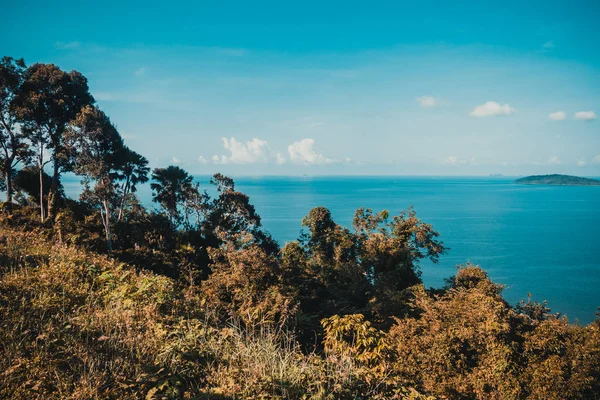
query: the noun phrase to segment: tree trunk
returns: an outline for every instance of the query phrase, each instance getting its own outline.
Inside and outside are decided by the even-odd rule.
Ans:
[[[5,169],[6,194],[6,201],[5,206],[6,212],[8,215],[12,215],[12,201],[13,197],[12,178],[12,169],[10,165],[8,165]]]
[[[53,157],[53,173],[51,185],[49,192],[47,203],[48,203],[47,210],[47,216],[51,216],[55,205],[58,191],[59,173],[59,165],[58,165],[55,157]]]
[[[0,113],[0,120],[10,139],[10,143],[2,143],[2,147],[4,154],[4,166],[3,170],[5,174],[6,194],[5,210],[8,215],[12,215],[12,198],[13,194],[12,185],[12,181],[13,163],[16,155],[16,143],[14,133],[6,123],[2,115]],[[9,147],[11,150],[9,153]]]
[[[41,222],[43,223],[45,219],[44,207],[43,190],[43,145],[40,140],[39,145],[39,149],[38,162],[39,172],[40,194],[40,210]]]
[[[107,247],[109,251],[112,251],[112,242],[110,228],[110,212],[107,199],[103,199],[104,215],[104,222],[105,232],[107,243]]]
[[[128,193],[130,184],[130,179],[128,176],[127,179],[126,183],[124,187],[123,195],[120,203],[117,221],[121,221],[121,220],[123,216],[123,209],[126,197]]]

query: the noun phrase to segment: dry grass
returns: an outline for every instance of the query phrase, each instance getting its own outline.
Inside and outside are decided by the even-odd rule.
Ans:
[[[430,399],[411,387],[441,398],[508,399],[517,398],[599,398],[600,324],[593,323],[586,327],[569,325],[565,319],[534,320],[510,308],[499,296],[498,289],[473,267],[456,275],[460,285],[441,296],[429,296],[422,287],[415,292],[416,303],[422,310],[420,317],[399,319],[389,332],[376,329],[360,314],[324,319],[324,353],[305,353],[291,331],[264,319],[248,325],[249,319],[230,320],[227,324],[219,323],[199,287],[185,286],[167,277],[139,271],[107,257],[68,246],[51,244],[37,234],[5,229],[0,231],[0,399],[265,399]],[[459,280],[472,271],[477,279]]]
[[[0,255],[2,263],[0,283],[0,398],[23,399],[82,399],[117,398],[121,399],[232,398],[340,398],[348,377],[338,377],[339,368],[316,354],[304,354],[291,332],[265,322],[243,327],[240,321],[232,321],[226,326],[218,326],[198,305],[202,303],[193,290],[186,291],[169,278],[135,270],[110,258],[63,245],[52,245],[33,234],[4,229],[0,235]]]
[[[167,332],[165,326],[172,318],[168,311],[175,306],[173,284],[169,279],[148,274],[141,274],[104,257],[61,246],[51,246],[47,243],[31,241],[31,235],[9,231],[3,256],[8,265],[0,281],[0,312],[2,317],[1,330],[2,339],[0,369],[4,371],[0,391],[0,397],[27,398],[91,398],[128,395],[130,385],[147,387],[153,378],[154,355]]]

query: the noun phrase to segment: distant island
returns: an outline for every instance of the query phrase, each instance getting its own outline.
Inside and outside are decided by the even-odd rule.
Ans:
[[[545,185],[552,185],[575,186],[600,186],[600,181],[592,179],[574,176],[555,174],[550,175],[536,175],[524,177],[519,179],[515,180],[515,183],[522,184],[527,184],[532,185],[536,184]]]

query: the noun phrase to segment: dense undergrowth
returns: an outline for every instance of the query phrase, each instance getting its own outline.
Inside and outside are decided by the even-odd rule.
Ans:
[[[410,288],[409,308],[415,311],[380,329],[359,314],[332,316],[321,321],[324,331],[311,351],[299,340],[292,324],[264,315],[262,303],[277,304],[280,300],[268,286],[252,289],[266,297],[253,305],[235,304],[243,312],[223,319],[214,303],[220,297],[212,291],[129,266],[105,255],[46,240],[41,233],[3,227],[1,239],[0,318],[0,398],[44,399],[57,398],[145,398],[149,399],[204,398],[368,398],[597,399],[600,388],[600,325],[597,321],[585,327],[569,324],[566,319],[551,315],[543,305],[525,302],[515,310],[500,297],[500,287],[490,282],[483,270],[469,265],[459,270],[451,286],[444,291],[427,292],[421,284]],[[257,317],[247,316],[257,306]],[[240,257],[239,250],[229,257]]]

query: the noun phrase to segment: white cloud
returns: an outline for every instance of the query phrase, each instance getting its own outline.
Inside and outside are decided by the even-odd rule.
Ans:
[[[270,150],[269,149],[266,141],[255,138],[245,144],[233,138],[222,138],[225,149],[229,151],[230,155],[213,156],[213,160],[217,163],[226,164],[239,164],[262,163],[268,162]]]
[[[204,156],[200,156],[198,159],[198,162],[202,164],[207,164],[208,162],[208,161]]]
[[[282,152],[277,152],[276,156],[276,160],[277,164],[284,164],[286,161],[285,157],[280,153]]]
[[[594,111],[581,111],[575,113],[574,118],[578,120],[582,120],[589,121],[594,120],[598,117]]]
[[[430,108],[439,105],[439,101],[435,98],[431,96],[424,96],[416,98],[416,99],[420,106],[420,107],[425,108]]]
[[[561,164],[561,160],[557,156],[553,156],[549,158],[548,163],[549,164],[554,165]]]
[[[219,163],[219,161],[220,159],[218,155],[213,155],[212,159],[213,163]]]
[[[176,157],[174,157],[171,159],[171,163],[176,164],[181,164],[182,162],[181,160]]]
[[[577,166],[582,167],[586,165],[587,164],[585,160],[586,159],[581,158],[583,159],[581,159],[577,162]]]
[[[550,120],[559,121],[565,120],[567,117],[565,112],[561,111],[557,111],[549,114],[548,117]]]
[[[299,163],[312,164],[327,164],[334,163],[335,160],[330,159],[321,154],[315,152],[313,148],[315,143],[314,139],[309,138],[305,138],[292,144],[288,146],[288,151],[291,162]]]
[[[506,115],[510,115],[514,113],[515,109],[511,107],[507,104],[502,105],[494,101],[489,101],[484,104],[476,106],[470,114],[473,117],[478,117],[478,118],[495,116]]]
[[[141,76],[145,74],[147,70],[147,68],[145,67],[141,67],[134,72],[135,76]]]
[[[600,154],[596,155],[592,160],[592,163],[595,164],[600,164]]]

